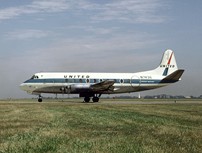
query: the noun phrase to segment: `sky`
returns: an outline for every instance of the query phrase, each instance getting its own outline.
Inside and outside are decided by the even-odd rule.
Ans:
[[[0,0],[0,94],[0,99],[7,98],[26,98],[31,96],[18,88],[20,84],[31,77],[34,73],[41,72],[126,72],[136,72],[148,70],[156,68],[159,64],[163,53],[166,49],[172,49],[175,53],[175,55],[179,68],[186,69],[181,81],[166,87],[154,90],[142,92],[141,95],[152,95],[161,94],[193,96],[197,96],[202,95],[202,30],[202,0],[197,0],[193,1],[187,0],[92,0],[20,0],[13,1],[9,0]]]

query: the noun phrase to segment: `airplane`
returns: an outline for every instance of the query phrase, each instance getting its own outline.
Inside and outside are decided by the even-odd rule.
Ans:
[[[137,92],[154,89],[158,88],[163,87],[181,80],[181,77],[184,71],[183,69],[178,69],[174,53],[172,50],[169,49],[164,52],[160,65],[157,68],[152,70],[134,73],[89,73],[83,72],[76,73],[78,72],[64,73],[55,73],[51,72],[47,73],[36,73],[29,79],[20,85],[21,89],[31,94],[38,95],[38,102],[42,102],[42,98],[41,93],[63,94],[79,94],[79,97],[84,97],[84,102],[89,103],[92,97],[92,102],[98,102],[102,94],[115,94],[126,93]]]

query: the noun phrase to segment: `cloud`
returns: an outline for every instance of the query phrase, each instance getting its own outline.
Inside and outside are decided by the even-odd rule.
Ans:
[[[69,8],[68,4],[66,0],[56,0],[58,1],[50,0],[38,0],[34,1],[30,4],[29,5],[25,5],[13,7],[6,8],[4,9],[0,9],[0,22],[1,20],[10,19],[21,15],[37,13],[47,12],[51,13],[52,12],[60,12],[65,10]]]
[[[7,39],[14,39],[23,40],[32,39],[36,39],[46,37],[52,32],[39,30],[33,29],[23,29],[25,30],[20,30],[7,33],[5,36]]]
[[[165,21],[167,17],[159,15],[159,13],[161,10],[161,8],[165,8],[165,4],[158,0],[126,0],[124,1],[120,0],[116,0],[118,1],[114,1],[103,4],[95,3],[90,3],[86,1],[82,1],[79,6],[81,9],[94,11],[95,13],[91,18],[95,21],[99,22],[100,21],[111,21],[113,20],[122,22],[139,23],[160,23]]]
[[[12,7],[3,9],[0,9],[0,20],[10,19],[21,15],[39,13],[54,13],[58,12],[71,11],[71,14],[78,16],[84,16],[82,15],[88,16],[91,22],[112,21],[126,22],[135,23],[160,23],[165,21],[167,17],[159,15],[159,13],[165,6],[162,1],[156,0],[123,0],[111,1],[103,3],[95,2],[91,2],[87,0],[80,0],[76,1],[70,0],[35,0],[30,4],[16,7]]]
[[[27,7],[29,7],[37,12],[37,11],[40,12],[60,12],[68,9],[69,7],[68,3],[67,2],[69,1],[63,0],[56,0],[58,1],[52,0],[36,0],[38,1],[34,1],[30,6]]]
[[[21,9],[13,7],[9,8],[3,9],[0,10],[0,20],[3,20],[12,18],[16,16],[17,16],[22,13]]]

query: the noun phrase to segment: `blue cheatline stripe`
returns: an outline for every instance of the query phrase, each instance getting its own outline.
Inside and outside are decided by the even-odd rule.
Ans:
[[[86,83],[87,81],[87,79],[31,79],[24,82],[25,83]],[[152,79],[149,80],[145,79],[140,80],[138,79],[121,79],[124,81],[121,83],[126,84],[151,84],[168,83],[173,83],[177,81],[169,80],[163,80],[165,81],[160,80],[156,80]],[[89,81],[89,83],[99,83],[100,81],[100,79],[88,79]],[[117,83],[121,84],[120,79],[102,79],[102,81],[107,80],[114,80],[116,84]]]

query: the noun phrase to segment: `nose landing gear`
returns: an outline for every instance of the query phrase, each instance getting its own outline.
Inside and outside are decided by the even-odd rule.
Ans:
[[[88,103],[90,101],[90,97],[85,97],[84,100],[84,102]]]
[[[42,102],[42,97],[43,96],[39,95],[38,102]]]

